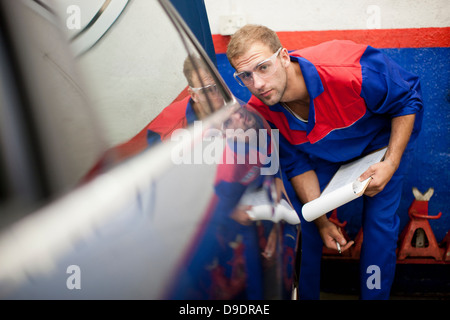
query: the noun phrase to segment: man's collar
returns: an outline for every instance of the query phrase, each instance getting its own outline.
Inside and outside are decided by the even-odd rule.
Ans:
[[[193,102],[192,98],[190,98],[186,108],[186,119],[188,124],[190,124],[197,120],[198,120],[198,118],[193,108]]]
[[[324,88],[318,72],[315,66],[310,62],[304,58],[296,55],[290,55],[291,61],[298,62],[301,69],[305,83],[310,99],[313,100],[323,92]]]

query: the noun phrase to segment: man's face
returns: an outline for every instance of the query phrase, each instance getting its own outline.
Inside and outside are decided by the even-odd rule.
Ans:
[[[224,124],[225,129],[241,129],[245,131],[249,129],[257,129],[256,126],[256,122],[255,115],[251,112],[244,108],[239,108],[237,111],[230,115],[229,119],[226,120]]]
[[[280,56],[283,52],[284,49],[272,60],[276,69],[274,73],[267,77],[262,77],[255,71],[260,63],[270,58],[274,54],[267,45],[260,43],[254,43],[245,54],[237,58],[232,61],[236,69],[236,73],[245,72],[253,72],[251,84],[246,84],[251,93],[261,100],[265,104],[270,106],[278,103],[281,99],[286,89],[287,79],[287,73]]]
[[[193,100],[198,104],[199,112],[204,115],[209,114],[211,109],[215,111],[221,108],[224,104],[224,100],[214,81],[210,75],[202,70],[198,70],[199,73],[194,72],[192,76],[192,81],[195,87],[189,91]],[[198,77],[198,73],[200,76],[200,80]]]
[[[242,142],[253,145],[257,145],[258,133],[259,133],[255,114],[244,107],[241,107],[228,118],[224,123],[224,128],[226,131],[227,138],[236,141]]]

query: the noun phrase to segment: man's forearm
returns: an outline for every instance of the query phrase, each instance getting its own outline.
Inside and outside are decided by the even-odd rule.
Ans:
[[[303,204],[304,204],[317,198],[320,196],[320,187],[318,179],[316,173],[312,170],[306,172],[291,179],[291,183],[295,190],[297,195]]]
[[[409,141],[414,124],[415,118],[415,114],[410,114],[412,115],[407,115],[393,118],[391,128],[391,135],[389,143],[387,152],[385,157],[385,161],[390,162],[390,164],[394,166],[395,169],[397,169],[400,163],[403,154]]]
[[[326,215],[323,215],[313,221],[315,225],[316,225],[325,246],[330,249],[336,249],[336,243],[339,243],[343,252],[355,243],[352,241],[347,242],[341,231],[336,225],[329,221]],[[315,171],[311,170],[304,173],[291,179],[291,182],[298,196],[303,204],[313,200],[319,197],[321,193],[320,190],[320,185]]]
[[[297,195],[303,204],[313,200],[319,197],[321,193],[320,190],[320,185],[315,171],[311,170],[306,172],[291,179],[291,182],[295,190]],[[327,217],[324,215],[314,220],[314,222],[319,229],[321,225],[326,224]]]

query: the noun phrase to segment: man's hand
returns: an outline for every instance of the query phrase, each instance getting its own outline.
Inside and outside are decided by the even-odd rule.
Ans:
[[[339,227],[337,227],[334,223],[330,222],[326,216],[321,216],[314,221],[318,229],[323,242],[325,246],[329,249],[337,250],[336,242],[340,244],[341,253],[350,248],[354,243],[354,241],[347,242],[341,231]]]
[[[366,196],[372,197],[381,192],[392,177],[397,169],[393,162],[387,159],[385,161],[377,163],[369,167],[367,171],[366,171],[360,176],[359,180],[363,181],[370,177],[372,178],[367,188],[364,193]]]
[[[248,211],[252,209],[252,206],[248,205],[240,205],[234,210],[230,216],[232,219],[241,224],[247,226],[251,225],[253,221],[247,212]]]

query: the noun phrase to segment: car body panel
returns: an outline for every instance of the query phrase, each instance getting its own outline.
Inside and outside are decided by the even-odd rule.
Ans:
[[[158,22],[166,17],[164,32],[171,25],[179,42],[177,49],[180,63],[187,58],[200,63],[194,65],[198,77],[205,71],[218,89],[223,105],[216,111],[213,96],[206,96],[210,114],[205,118],[177,131],[178,135],[155,145],[147,145],[147,125],[162,108],[188,93],[179,63],[171,72],[164,63],[169,53],[149,41],[162,55],[154,56],[153,69],[148,62],[146,44],[129,47],[124,43],[138,27],[135,23],[144,24],[148,8],[140,2],[128,3],[102,38],[77,57],[78,51],[70,51],[70,37],[65,38],[54,15],[57,10],[43,9],[37,1],[1,1],[1,15],[9,17],[1,25],[2,31],[11,41],[4,41],[14,54],[0,59],[2,67],[13,56],[16,62],[10,73],[24,83],[17,104],[29,111],[34,137],[30,143],[37,152],[43,178],[36,188],[48,188],[46,195],[37,194],[30,207],[22,212],[16,224],[5,223],[0,235],[0,297],[6,299],[288,299],[292,289],[298,232],[298,217],[289,206],[278,171],[276,134],[257,112],[234,98],[206,54],[168,1],[159,0]],[[21,201],[22,193],[8,190],[5,196]],[[1,99],[3,113],[10,109],[12,99]],[[124,118],[130,111],[139,120],[127,122]],[[131,41],[140,44],[151,29]],[[146,116],[148,104],[159,107]],[[22,23],[26,20],[25,26],[34,31],[24,35]],[[1,197],[0,208],[7,209],[6,202]],[[9,135],[2,132],[2,141],[9,141]],[[248,208],[259,208],[251,216]],[[6,87],[6,79],[1,82],[2,89]],[[280,209],[281,200],[287,205]]]

